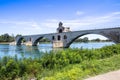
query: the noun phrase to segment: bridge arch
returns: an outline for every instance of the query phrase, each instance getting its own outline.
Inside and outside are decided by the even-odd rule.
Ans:
[[[45,39],[51,42],[51,40],[49,38],[42,36],[40,37],[39,37],[34,40],[32,45],[35,46],[37,46],[38,42],[43,39]],[[43,40],[43,42],[44,42],[44,41]]]
[[[69,47],[74,41],[80,37],[87,35],[92,34],[100,35],[114,42],[115,41],[110,38],[110,37],[103,34],[97,33],[87,33],[83,34],[77,35],[73,38],[67,43],[66,47]]]
[[[20,44],[26,42],[26,39],[23,37],[19,37],[19,38],[16,43],[18,45],[22,45]]]
[[[38,38],[34,40],[32,45],[35,46],[37,46],[37,43],[44,37],[38,37]]]

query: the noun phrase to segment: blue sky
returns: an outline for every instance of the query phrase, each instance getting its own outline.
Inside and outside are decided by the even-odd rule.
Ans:
[[[11,34],[20,34],[24,35],[37,34],[51,33],[56,32],[56,28],[58,27],[58,24],[61,20],[63,23],[63,25],[71,28],[71,31],[84,30],[92,29],[111,28],[120,26],[120,0],[0,0],[0,34],[8,33]],[[92,35],[90,35],[93,37],[96,37]]]

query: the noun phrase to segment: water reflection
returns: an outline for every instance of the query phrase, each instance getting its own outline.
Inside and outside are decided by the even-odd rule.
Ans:
[[[5,44],[6,45],[1,45],[0,48],[0,52],[5,53],[3,54],[7,54],[9,51],[9,46]]]
[[[74,43],[69,46],[72,48],[82,48],[80,47],[89,49],[96,48],[102,48],[100,47],[111,45],[115,43],[111,42],[95,42],[83,43],[84,42],[81,43],[77,42],[79,43]]]
[[[32,46],[34,47],[30,46],[27,46],[24,45],[20,46],[16,46],[16,48],[15,52],[21,55],[20,57],[19,55],[19,58],[24,57],[29,58],[29,57],[33,58],[36,57],[40,57],[43,53],[43,52],[39,50],[37,46]]]
[[[46,44],[41,44],[37,46],[32,46],[34,47],[30,46],[26,46],[24,45],[20,46],[16,46],[6,45],[0,44],[0,57],[9,56],[13,56],[17,55],[18,58],[27,57],[25,58],[31,57],[32,58],[37,57],[41,57],[43,54],[43,52],[48,52],[52,50],[55,52],[57,52],[59,50],[64,50],[61,48],[52,48],[52,44],[48,43]],[[95,43],[74,43],[69,47],[74,48],[82,48],[80,47],[85,48],[91,49],[94,48],[100,48],[107,45],[111,45],[115,43],[109,42],[101,42],[97,43],[93,42]]]

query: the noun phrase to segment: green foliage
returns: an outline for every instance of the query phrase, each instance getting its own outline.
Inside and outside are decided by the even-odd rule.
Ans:
[[[15,79],[18,75],[19,73],[19,69],[17,63],[13,60],[9,60],[7,64],[6,65],[6,71],[7,75],[6,76],[11,79]]]
[[[0,36],[0,42],[10,42],[14,41],[14,36],[13,35],[11,36],[7,33]]]
[[[98,38],[96,39],[90,40],[93,42],[98,42],[102,41],[102,40]]]
[[[86,49],[67,49],[63,51],[58,51],[57,53],[51,52],[49,54],[45,54],[41,59],[41,62],[42,66],[48,68],[48,69],[61,68],[69,64],[77,64],[83,62],[81,61],[89,60],[87,61],[97,59],[102,59],[110,57],[117,54],[120,54],[120,45],[111,45],[113,46],[104,47],[100,49],[94,49],[90,50]]]
[[[84,37],[83,39],[81,38],[76,39],[75,42],[89,42],[89,41],[88,37]]]
[[[117,45],[107,46],[100,49],[90,49],[92,50],[86,49],[67,49],[59,51],[52,51],[48,53],[46,51],[42,57],[31,59],[33,58],[24,58],[19,60],[15,54],[15,57],[4,57],[1,59],[0,60],[0,80],[14,80],[18,78],[24,79],[28,79],[33,78],[35,77],[39,79],[52,80],[79,80],[86,76],[87,75],[96,75],[96,74],[105,72],[111,70],[120,69],[120,46],[119,44]],[[114,56],[113,57],[113,58],[110,57]],[[117,57],[114,57],[115,56]]]
[[[0,79],[7,77],[6,78],[6,79],[13,80],[18,76],[19,70],[17,63],[12,59],[8,60],[9,61],[5,64],[7,65],[2,66],[0,72]]]
[[[88,37],[83,37],[85,38],[79,38],[74,41],[77,42],[110,42],[112,40],[106,39],[107,40],[102,40],[99,38],[94,39],[90,40],[89,41]]]
[[[47,76],[42,79],[49,80],[84,80],[84,78],[85,78],[96,75],[102,73],[108,72],[108,71],[120,69],[120,53],[119,55],[113,56],[109,58],[100,60],[98,60],[84,61],[80,64],[75,64],[69,65],[63,68],[58,71],[55,71],[53,75],[51,76],[45,75]]]

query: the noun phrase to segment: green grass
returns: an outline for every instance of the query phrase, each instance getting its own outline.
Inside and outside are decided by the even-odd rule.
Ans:
[[[47,73],[45,77],[43,78],[46,80],[81,80],[87,78],[91,76],[93,76],[104,73],[115,70],[120,69],[120,54],[118,55],[116,55],[109,58],[99,60],[85,61],[80,64],[72,64],[65,67],[59,70],[54,70],[44,72]]]
[[[59,51],[52,51],[48,53],[46,51],[42,57],[36,58],[24,58],[19,60],[18,61],[17,56],[13,57],[5,57],[0,59],[0,80],[11,80],[20,79],[27,80],[34,77],[38,79],[39,80],[43,79],[44,80],[81,80],[90,76],[93,76],[107,72],[115,70],[120,69],[120,44],[116,44],[118,45],[113,45],[104,47],[99,49],[90,49],[92,50],[86,49],[67,49]]]

